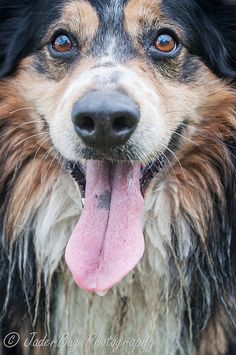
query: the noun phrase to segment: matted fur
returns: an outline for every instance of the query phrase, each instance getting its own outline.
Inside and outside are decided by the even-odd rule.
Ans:
[[[121,81],[121,87],[134,92],[143,107],[147,108],[148,92],[141,98],[135,90],[135,84],[139,75],[144,77],[140,87],[144,94],[148,83],[156,89],[165,88],[163,95],[170,107],[176,107],[179,98],[171,95],[176,90],[182,94],[181,109],[192,115],[180,140],[168,164],[150,183],[145,195],[145,211],[143,219],[146,249],[144,257],[135,269],[117,286],[102,298],[78,289],[64,263],[64,251],[69,238],[82,210],[82,203],[79,188],[66,168],[67,161],[56,151],[49,133],[50,122],[45,117],[49,117],[56,105],[56,98],[61,96],[75,84],[74,78],[89,70],[95,61],[88,56],[70,77],[64,78],[66,67],[57,71],[53,80],[48,78],[54,70],[54,64],[50,62],[45,74],[35,64],[39,59],[35,54],[22,61],[14,76],[0,79],[0,184],[1,258],[1,339],[13,331],[21,333],[21,341],[14,350],[16,354],[70,354],[70,348],[26,347],[23,342],[36,330],[38,338],[60,339],[61,335],[68,332],[70,339],[79,339],[80,343],[73,354],[111,354],[114,348],[97,346],[87,341],[94,332],[103,340],[111,336],[116,340],[135,339],[147,339],[144,343],[133,350],[135,354],[151,353],[161,355],[207,355],[234,354],[235,348],[236,305],[235,290],[235,207],[236,179],[235,175],[236,129],[236,115],[235,111],[236,95],[233,82],[221,80],[212,71],[217,72],[218,76],[232,79],[235,68],[231,62],[231,74],[225,75],[226,68],[209,62],[208,67],[201,64],[196,77],[192,76],[190,82],[178,76],[174,84],[157,73],[158,81],[154,82],[151,70],[143,58],[131,58],[125,71],[132,69],[133,79],[129,82]],[[126,12],[126,27],[133,25],[128,31],[135,37],[135,14],[130,15],[129,3]],[[151,6],[153,1],[142,1],[155,18],[160,8]],[[127,345],[116,350],[120,354],[132,353],[132,348]],[[91,78],[87,75],[85,80],[79,83],[79,89],[87,90],[87,80]],[[2,354],[8,354],[7,349],[2,345]],[[88,3],[90,16],[95,16]]]

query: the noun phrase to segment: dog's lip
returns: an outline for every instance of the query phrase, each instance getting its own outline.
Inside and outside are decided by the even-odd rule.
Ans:
[[[143,164],[141,171],[142,175],[142,176],[140,180],[140,186],[143,196],[148,185],[157,174],[165,167],[166,163],[166,156],[164,155],[160,155],[156,160],[144,166]],[[73,178],[79,186],[81,191],[82,197],[84,197],[86,185],[86,169],[84,165],[82,163],[78,162],[74,163],[70,162],[67,167],[70,171]]]
[[[165,167],[166,163],[167,160],[166,155],[160,155],[156,160],[150,163],[142,168],[142,177],[140,181],[141,192],[144,194],[145,190],[150,182],[152,181],[155,176],[159,174],[161,170]]]
[[[180,123],[176,130],[171,137],[166,151],[162,152],[158,155],[156,159],[146,165],[142,165],[141,171],[142,175],[140,182],[140,186],[143,196],[148,185],[155,176],[166,166],[169,161],[169,152],[174,151],[179,142],[182,132],[186,130],[188,125],[188,120],[189,119],[185,118],[182,123]],[[86,184],[86,168],[82,163],[78,162],[74,163],[70,162],[67,166],[71,173],[74,179],[78,184],[80,188],[83,197],[84,197]]]

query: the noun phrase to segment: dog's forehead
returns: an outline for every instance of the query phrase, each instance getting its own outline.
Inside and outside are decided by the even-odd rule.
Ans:
[[[62,16],[69,13],[70,17],[75,17],[79,14],[84,16],[78,16],[77,20],[83,21],[85,25],[86,23],[91,26],[95,25],[91,20],[91,14],[96,15],[98,21],[101,27],[102,25],[107,30],[112,27],[116,27],[119,23],[120,27],[130,20],[135,21],[135,20],[139,21],[141,18],[149,16],[150,21],[153,21],[153,17],[162,16],[162,6],[163,0],[73,0],[64,3]]]

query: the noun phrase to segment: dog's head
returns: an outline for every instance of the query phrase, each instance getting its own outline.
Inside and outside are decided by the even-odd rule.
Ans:
[[[193,129],[204,119],[206,111],[211,115],[215,108],[212,97],[217,88],[225,85],[220,78],[232,81],[236,78],[236,6],[229,0],[128,0],[100,1],[92,0],[48,1],[40,0],[19,2],[11,0],[1,1],[0,22],[0,75],[13,77],[16,86],[26,101],[30,103],[42,123],[38,129],[43,130],[49,127],[51,141],[57,152],[68,161],[87,161],[87,202],[80,223],[69,244],[66,257],[79,285],[89,290],[105,291],[119,281],[137,262],[143,254],[143,243],[141,219],[143,201],[139,185],[144,179],[141,174],[150,174],[150,163],[153,170],[160,168],[162,157],[170,160],[184,141],[190,142]],[[91,220],[95,221],[90,229]]]
[[[111,160],[115,159],[151,161],[164,151],[170,142],[171,136],[182,124],[199,119],[199,110],[215,83],[216,75],[231,79],[235,78],[236,54],[236,46],[235,42],[236,28],[233,22],[235,14],[235,6],[228,1],[169,1],[165,0],[95,1],[53,1],[49,3],[42,1],[8,2],[1,13],[0,35],[1,39],[0,64],[2,76],[13,72],[16,66],[22,61],[20,66],[27,98],[37,108],[38,112],[49,124],[52,139],[59,152],[69,160],[104,158]]]

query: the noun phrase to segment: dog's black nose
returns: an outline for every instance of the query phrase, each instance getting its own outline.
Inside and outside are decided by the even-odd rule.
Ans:
[[[72,113],[72,120],[77,133],[88,145],[96,146],[101,148],[110,147],[123,144],[127,141],[135,130],[140,120],[140,110],[133,100],[126,95],[116,91],[108,92],[94,91],[87,94],[79,101],[74,106]]]

